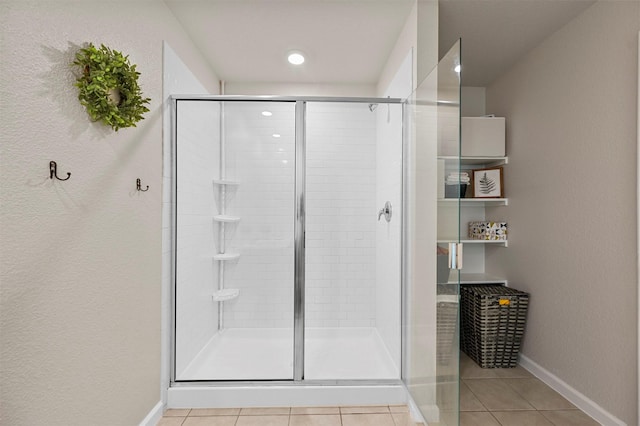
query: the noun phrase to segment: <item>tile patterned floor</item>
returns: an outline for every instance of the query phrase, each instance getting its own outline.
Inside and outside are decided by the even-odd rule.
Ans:
[[[483,369],[462,352],[460,358],[460,426],[596,426],[600,425],[526,370],[519,366],[511,369]]]
[[[598,426],[599,424],[520,366],[510,369],[481,369],[467,355],[460,353],[460,426]],[[391,406],[342,407],[313,407],[194,409],[171,409],[166,411],[158,426],[413,426],[420,425],[411,420],[406,406]],[[432,426],[446,426],[441,424]]]
[[[420,425],[411,421],[409,415],[407,406],[393,406],[307,407],[212,409],[173,409],[167,410],[157,426],[411,426]]]

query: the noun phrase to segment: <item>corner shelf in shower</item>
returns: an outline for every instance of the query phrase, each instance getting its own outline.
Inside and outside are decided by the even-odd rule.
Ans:
[[[238,259],[241,255],[238,253],[219,253],[221,254],[217,254],[213,255],[213,259],[217,261],[229,261]]]
[[[215,215],[214,217],[213,215],[213,220],[217,222],[234,223],[239,222],[241,218],[237,216],[223,215]]]
[[[214,301],[220,302],[225,301],[231,300],[237,298],[239,295],[239,289],[224,289],[214,292],[212,297]]]
[[[219,185],[240,185],[240,182],[238,181],[223,179],[213,179],[213,183]]]

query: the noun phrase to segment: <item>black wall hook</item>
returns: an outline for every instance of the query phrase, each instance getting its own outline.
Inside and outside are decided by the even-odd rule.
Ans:
[[[72,173],[68,172],[67,173],[67,177],[65,178],[60,178],[57,174],[57,163],[54,161],[50,161],[49,168],[50,166],[50,179],[54,179],[54,178],[58,180],[65,181],[69,179]]]
[[[139,177],[136,181],[136,189],[139,191],[145,192],[148,191],[149,187],[147,184],[146,189],[142,189],[141,186],[141,180]]]

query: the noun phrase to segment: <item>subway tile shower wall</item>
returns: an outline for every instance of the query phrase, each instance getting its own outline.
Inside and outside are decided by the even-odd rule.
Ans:
[[[376,125],[375,116],[364,104],[309,103],[307,107],[306,250],[306,323],[307,327],[375,327],[375,215]],[[241,184],[227,195],[227,214],[239,215],[242,221],[226,235],[226,252],[237,252],[242,255],[237,262],[226,262],[225,287],[241,289],[239,298],[224,303],[225,327],[293,327],[294,239],[295,107],[293,103],[228,103],[226,107],[226,171],[228,179],[237,179]],[[266,118],[260,113],[267,109],[274,114]],[[221,208],[219,198],[215,208]]]
[[[225,104],[226,164],[227,178],[241,182],[238,187],[229,187],[226,201],[227,213],[241,217],[236,227],[227,226],[226,251],[240,253],[240,258],[236,261],[226,263],[225,287],[240,289],[239,297],[224,303],[224,314],[225,328],[293,328],[294,248],[294,233],[295,113],[295,103],[242,102]],[[271,112],[271,116],[262,115],[263,110]],[[221,205],[219,198],[217,204],[218,211]]]
[[[375,327],[375,298],[376,154],[376,115],[364,104],[309,103],[307,109],[307,128],[306,237],[306,325],[310,327]]]

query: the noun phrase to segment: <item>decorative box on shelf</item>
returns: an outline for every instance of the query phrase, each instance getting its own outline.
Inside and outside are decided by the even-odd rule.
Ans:
[[[507,240],[507,222],[478,221],[469,222],[468,229],[468,235],[470,240]]]

